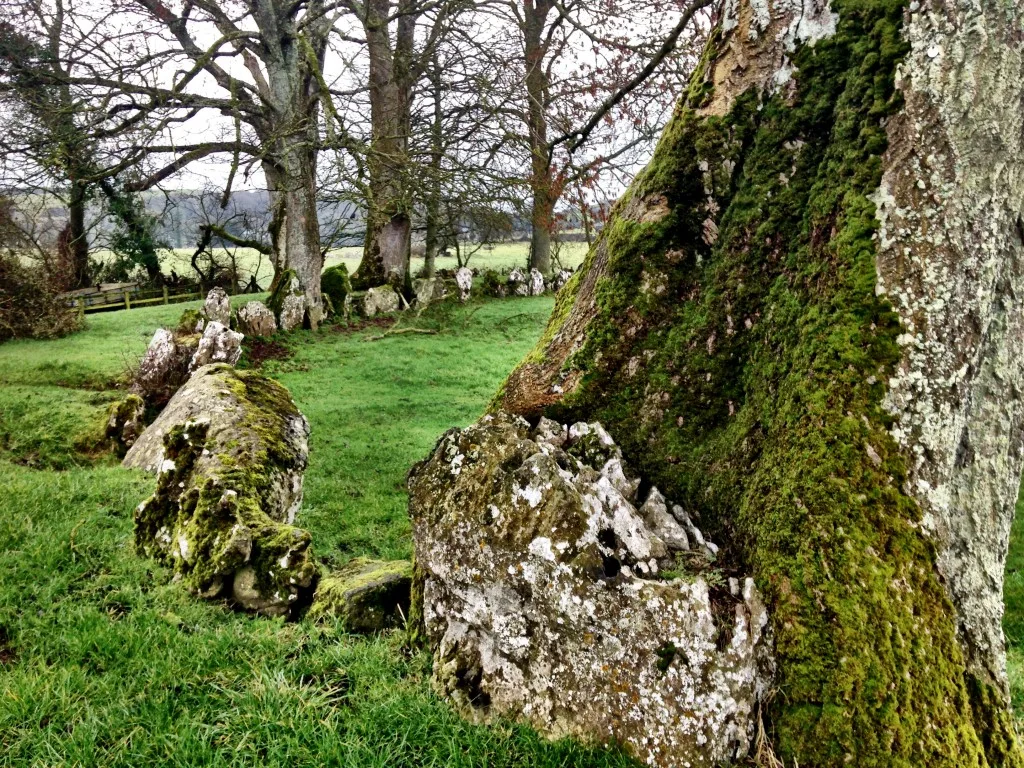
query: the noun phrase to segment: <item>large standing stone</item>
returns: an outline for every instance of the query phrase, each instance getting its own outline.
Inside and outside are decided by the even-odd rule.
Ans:
[[[545,291],[545,280],[543,274],[538,270],[534,268],[531,268],[529,274],[529,294],[533,296],[543,295]]]
[[[160,327],[155,333],[137,369],[129,391],[140,396],[147,402],[160,405],[167,401],[189,376],[189,364],[195,352],[199,339],[199,335],[176,335],[169,330]]]
[[[546,422],[533,431],[525,420],[499,412],[464,430],[449,430],[429,458],[412,469],[409,484],[416,566],[422,578],[423,627],[434,654],[433,684],[473,720],[520,717],[554,738],[567,735],[620,744],[647,764],[662,766],[712,766],[745,756],[751,748],[757,704],[770,682],[771,662],[764,632],[768,619],[752,579],[731,580],[730,589],[713,591],[700,569],[668,579],[657,576],[666,567],[679,568],[686,556],[691,568],[707,568],[708,556],[685,554],[685,536],[674,542],[659,538],[634,506],[638,483],[623,468],[614,443],[604,444],[599,424],[573,430]],[[600,469],[572,455],[581,440],[582,453],[608,458]],[[682,532],[677,524],[669,532],[678,537]]]
[[[307,465],[309,426],[284,387],[254,371],[240,371],[224,363],[199,368],[127,453],[122,465],[158,472],[157,490],[135,512],[136,545],[145,554],[166,561],[190,590],[205,597],[229,596],[244,608],[270,615],[284,615],[309,590],[315,575],[308,533],[290,525],[302,501],[303,473]]]
[[[370,319],[378,315],[398,311],[400,304],[400,297],[391,285],[384,285],[368,289],[362,299],[362,315]]]
[[[273,313],[261,301],[250,301],[237,311],[237,329],[246,336],[255,337],[267,337],[273,335],[278,328]]]
[[[473,282],[473,272],[467,267],[461,267],[456,271],[455,278],[459,291],[460,301],[465,302],[470,298]]]
[[[230,298],[222,287],[215,287],[208,292],[203,308],[203,313],[207,321],[219,323],[224,326],[230,326],[231,307],[230,302]]]
[[[244,337],[241,333],[235,332],[218,322],[210,320],[206,326],[189,366],[189,372],[194,371],[207,364],[224,362],[233,365],[237,363],[241,355],[241,343]]]
[[[279,319],[280,329],[286,332],[297,329],[302,327],[306,314],[306,299],[304,295],[299,295],[289,294],[283,298]]]

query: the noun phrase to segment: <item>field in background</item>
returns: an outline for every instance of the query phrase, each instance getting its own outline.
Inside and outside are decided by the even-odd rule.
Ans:
[[[469,267],[482,270],[487,269],[503,270],[518,266],[523,267],[527,264],[529,242],[508,242],[480,248],[469,258]],[[252,249],[238,248],[231,251],[235,256],[239,273],[246,279],[254,272],[261,287],[266,289],[273,275],[273,270],[269,258]],[[193,274],[190,263],[191,249],[162,250],[162,267],[164,272],[169,274],[172,269],[184,278]],[[587,247],[586,242],[569,242],[559,245],[558,258],[563,267],[574,269],[581,263],[586,255]],[[345,247],[328,252],[325,267],[345,262],[351,274],[357,267],[362,255],[362,247]],[[436,260],[437,269],[455,269],[459,265],[454,255]],[[424,259],[417,257],[412,257],[412,267],[414,276],[423,268]],[[101,259],[109,257],[109,251],[96,251],[93,256]],[[230,252],[226,249],[213,249],[220,256],[225,256]]]

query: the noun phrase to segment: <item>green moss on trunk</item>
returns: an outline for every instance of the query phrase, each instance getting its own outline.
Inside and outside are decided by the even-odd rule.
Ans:
[[[901,489],[906,472],[880,402],[898,356],[899,319],[875,292],[875,205],[866,197],[878,187],[887,136],[882,122],[900,106],[893,75],[907,49],[900,36],[903,0],[832,0],[840,21],[835,35],[796,52],[796,94],[766,96],[745,92],[724,117],[703,116],[693,110],[708,99],[702,75],[668,126],[650,165],[634,183],[603,235],[607,255],[584,343],[561,366],[576,385],[547,412],[558,421],[599,420],[607,426],[632,464],[670,497],[684,501],[715,540],[729,543],[724,558],[753,572],[771,607],[780,676],[769,714],[775,748],[789,766],[938,766],[1022,765],[1001,696],[968,677],[955,632],[953,609],[935,572],[933,547],[918,529],[919,508]],[[523,365],[543,363],[570,309],[560,306],[543,340]],[[642,201],[659,201],[665,215],[628,220],[621,212]],[[495,405],[512,400],[502,391]]]

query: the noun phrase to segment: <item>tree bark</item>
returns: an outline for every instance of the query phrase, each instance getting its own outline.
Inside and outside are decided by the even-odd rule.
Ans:
[[[324,259],[321,249],[316,190],[316,173],[320,92],[315,73],[322,65],[330,23],[322,14],[323,2],[313,2],[307,12],[315,19],[301,33],[291,11],[270,0],[259,0],[254,14],[266,42],[263,60],[267,80],[260,83],[261,95],[271,108],[268,117],[257,126],[261,141],[268,150],[263,166],[267,178],[273,215],[270,231],[276,284],[285,270],[291,270],[306,301],[307,320],[315,329],[323,318],[320,278]]]
[[[406,288],[411,242],[411,219],[406,176],[408,171],[408,143],[412,86],[411,60],[413,52],[415,19],[407,0],[399,0],[395,41],[392,45],[388,20],[391,10],[390,0],[369,0],[364,25],[369,54],[369,86],[372,140],[368,161],[370,198],[368,202],[364,255],[353,280],[358,286],[369,287],[389,283],[400,289]]]
[[[89,189],[88,185],[80,181],[71,181],[68,202],[68,222],[61,234],[59,245],[63,261],[70,267],[69,288],[74,289],[86,287],[90,284],[89,248],[85,222],[86,207]]]
[[[524,3],[524,44],[526,71],[525,81],[528,103],[528,134],[531,159],[530,187],[532,196],[530,266],[545,274],[551,272],[551,235],[553,227],[554,204],[556,199],[547,132],[547,108],[549,100],[549,82],[544,63],[546,45],[542,39],[547,16],[554,6],[549,0],[538,0]]]
[[[1002,1],[819,0],[802,4],[725,0],[708,50],[649,164],[620,201],[582,268],[562,293],[541,343],[507,380],[494,405],[528,416],[550,415],[563,423],[600,420],[647,479],[685,505],[704,531],[724,545],[718,562],[725,571],[752,571],[771,615],[777,665],[774,698],[763,702],[768,737],[787,766],[1018,766],[1024,764],[1011,721],[1001,625],[1003,568],[1024,453],[1024,219],[1024,45],[1018,10]]]
[[[441,175],[444,150],[443,145],[443,88],[440,65],[435,55],[428,73],[433,104],[430,140],[431,148],[429,164],[428,186],[424,202],[425,226],[425,247],[423,277],[434,277],[437,254],[441,243]]]

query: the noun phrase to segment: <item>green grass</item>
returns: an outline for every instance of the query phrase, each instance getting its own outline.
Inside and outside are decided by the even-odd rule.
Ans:
[[[1010,683],[1012,703],[1018,718],[1018,732],[1024,732],[1024,492],[1017,502],[1015,519],[1012,526],[1005,572],[1004,593],[1005,612],[1003,626],[1007,642],[1007,669]]]
[[[335,627],[248,617],[191,597],[171,581],[167,569],[134,554],[131,511],[153,489],[153,478],[80,453],[81,437],[95,433],[115,382],[143,351],[156,326],[173,324],[186,304],[89,316],[86,332],[51,342],[17,342],[0,346],[0,766],[342,765],[349,766],[626,766],[630,762],[618,751],[588,748],[571,741],[548,742],[527,728],[506,724],[484,727],[467,724],[429,690],[429,658],[403,649],[401,632],[370,638],[348,636]],[[538,336],[553,302],[539,298],[487,302],[433,321],[442,333],[365,340],[381,330],[292,334],[293,358],[266,364],[266,370],[288,386],[313,426],[306,501],[298,522],[312,532],[318,556],[335,564],[357,555],[396,557],[411,553],[403,480],[411,463],[425,456],[443,430],[475,420],[504,376]]]

